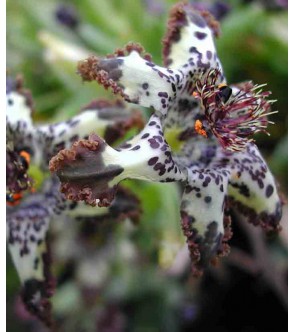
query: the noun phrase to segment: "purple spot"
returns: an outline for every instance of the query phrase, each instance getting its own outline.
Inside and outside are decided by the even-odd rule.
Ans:
[[[145,133],[141,138],[141,139],[145,139],[145,138],[149,137],[149,133]]]
[[[146,90],[147,90],[149,86],[148,83],[143,83],[142,86],[143,89]]]
[[[158,157],[154,157],[150,159],[149,158],[148,165],[151,166],[155,164],[157,163],[155,162],[157,162],[159,158]]]
[[[207,37],[207,33],[199,32],[200,31],[196,32],[194,33],[196,34],[194,34],[196,38],[200,39],[201,40],[205,39]]]
[[[272,195],[274,191],[274,187],[272,185],[268,185],[266,189],[266,197],[268,198]]]
[[[210,203],[212,199],[211,196],[205,196],[204,200],[208,205]]]

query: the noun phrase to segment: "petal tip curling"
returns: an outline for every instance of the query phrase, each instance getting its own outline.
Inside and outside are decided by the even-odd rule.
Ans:
[[[61,181],[61,191],[65,194],[68,199],[76,201],[84,201],[88,204],[94,206],[109,206],[114,198],[116,191],[116,186],[109,186],[109,182],[123,171],[123,168],[118,165],[111,165],[105,166],[102,154],[107,146],[104,140],[95,134],[91,134],[88,140],[81,140],[74,143],[70,149],[61,150],[56,156],[51,159],[49,166],[50,172],[55,172]]]

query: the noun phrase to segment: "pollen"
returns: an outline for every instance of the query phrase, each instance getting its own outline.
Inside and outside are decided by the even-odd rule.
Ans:
[[[15,206],[19,204],[22,198],[22,194],[20,193],[16,193],[8,197],[7,202],[6,200],[7,205],[11,206]]]
[[[196,120],[195,125],[195,130],[198,134],[203,136],[207,138],[207,134],[205,130],[203,129],[203,125],[201,121],[200,120]]]
[[[199,93],[195,91],[194,91],[192,95],[193,95],[194,98],[200,98],[201,97]]]
[[[222,83],[218,85],[218,89],[222,89],[221,88],[227,87],[227,84],[223,83]]]
[[[20,154],[20,156],[24,158],[27,163],[30,164],[30,154],[29,153],[25,151],[21,151]]]

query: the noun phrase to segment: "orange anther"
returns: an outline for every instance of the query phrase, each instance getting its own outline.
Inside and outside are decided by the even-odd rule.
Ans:
[[[207,138],[207,134],[205,130],[203,129],[203,125],[201,121],[200,120],[196,120],[195,125],[195,131],[199,134]]]
[[[238,180],[241,176],[241,173],[239,172],[237,172],[233,174],[233,177]]]
[[[29,153],[25,151],[21,151],[20,154],[20,156],[24,158],[29,165],[30,162],[30,154]]]
[[[19,204],[21,199],[22,199],[22,194],[20,193],[16,193],[12,195],[10,199],[11,200],[7,200],[7,205],[12,206],[18,205]]]
[[[222,83],[218,85],[218,89],[220,89],[227,86],[227,84],[223,83]]]
[[[194,91],[192,95],[194,96],[192,97],[199,98],[200,96],[200,94],[198,92]]]

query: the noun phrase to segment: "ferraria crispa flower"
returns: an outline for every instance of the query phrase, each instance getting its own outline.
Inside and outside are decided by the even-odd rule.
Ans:
[[[181,206],[181,226],[186,237],[193,265],[193,270],[196,275],[200,274],[210,261],[228,252],[227,240],[231,237],[230,216],[235,209],[247,216],[249,222],[264,227],[267,231],[278,230],[281,217],[281,202],[277,192],[274,178],[250,136],[258,131],[265,131],[270,102],[265,99],[270,93],[260,91],[260,87],[248,83],[241,85],[228,86],[214,45],[214,38],[219,32],[219,25],[208,12],[199,12],[189,5],[181,3],[176,5],[171,11],[166,35],[163,41],[163,53],[164,67],[157,66],[140,45],[132,43],[105,58],[93,56],[79,62],[78,71],[84,81],[96,81],[131,103],[147,107],[154,111],[143,130],[133,138],[117,148],[113,148],[100,136],[93,134],[87,138],[74,143],[71,148],[60,151],[50,162],[50,170],[58,176],[61,181],[61,191],[70,199],[100,206],[109,206],[116,196],[118,184],[126,178],[164,182],[179,181],[184,187]]]
[[[59,190],[59,182],[56,176],[48,176],[48,160],[62,148],[70,146],[73,142],[86,136],[92,131],[99,133],[111,144],[126,133],[131,128],[140,129],[143,124],[140,112],[125,107],[122,101],[107,102],[102,100],[96,100],[87,105],[80,114],[64,122],[35,126],[32,120],[32,100],[30,92],[25,90],[20,79],[15,80],[7,78],[7,109],[6,114],[7,136],[7,229],[8,247],[22,284],[21,296],[28,310],[49,326],[51,322],[49,297],[53,294],[54,280],[50,273],[50,263],[49,244],[47,240],[47,232],[51,221],[57,220],[61,222],[65,219],[73,219],[91,217],[96,220],[112,219],[117,221],[128,218],[134,221],[139,221],[140,209],[139,200],[128,190],[121,188],[117,197],[109,208],[102,209],[86,207],[84,203],[69,202]],[[37,187],[34,175],[41,173],[43,181]]]
[[[235,86],[229,87],[225,84],[216,84],[222,73],[217,69],[213,69],[212,71],[208,71],[205,76],[205,80],[199,79],[196,80],[196,91],[192,94],[195,98],[200,100],[201,106],[205,115],[205,119],[203,124],[198,120],[195,125],[195,128],[198,133],[206,137],[212,133],[214,134],[224,148],[231,151],[240,151],[244,150],[249,142],[254,141],[250,137],[257,132],[264,131],[267,126],[267,116],[277,112],[270,112],[270,105],[273,101],[265,100],[271,93],[268,91],[264,92],[260,89],[263,85],[253,85],[251,81]],[[207,131],[203,128],[204,122],[209,127]]]

